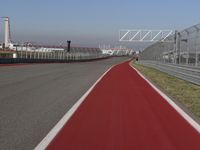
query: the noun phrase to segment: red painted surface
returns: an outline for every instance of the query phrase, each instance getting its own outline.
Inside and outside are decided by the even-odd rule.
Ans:
[[[31,65],[29,64],[0,64],[0,68],[1,67],[14,66],[22,66]]]
[[[3,52],[1,53],[5,52],[9,52],[13,53],[17,51],[14,50],[0,50],[0,52]]]
[[[117,66],[112,69],[104,77],[96,86],[79,108],[50,144],[47,149],[50,150],[123,150],[200,150],[200,134],[185,121],[173,108],[138,75],[126,62]]]

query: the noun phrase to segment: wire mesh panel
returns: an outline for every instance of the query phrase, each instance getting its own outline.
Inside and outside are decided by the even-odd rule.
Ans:
[[[191,65],[200,66],[200,24],[197,24],[180,32],[176,32],[172,35],[167,38],[171,38],[172,42],[164,42],[160,41],[153,44],[146,48],[140,55],[140,60],[148,60],[159,61],[169,63],[180,64]]]

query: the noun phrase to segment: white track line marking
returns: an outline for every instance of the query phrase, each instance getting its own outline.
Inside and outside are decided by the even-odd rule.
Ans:
[[[156,92],[158,92],[173,108],[189,123],[195,130],[196,128],[196,131],[200,133],[200,125],[194,120],[184,111],[172,100],[165,94],[155,86],[147,79],[135,68],[130,64],[129,65],[145,80]]]
[[[100,77],[92,86],[72,107],[61,119],[50,131],[44,138],[34,149],[35,150],[43,150],[47,148],[47,147],[54,138],[59,132],[62,128],[72,116],[81,104],[86,98],[89,94],[99,82],[113,67],[112,65],[104,74],[100,76]]]

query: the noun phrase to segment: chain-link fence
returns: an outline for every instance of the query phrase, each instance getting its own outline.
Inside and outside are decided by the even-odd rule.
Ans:
[[[148,60],[164,62],[170,63],[179,64],[191,65],[200,66],[200,24],[198,24],[179,32],[175,31],[174,35],[169,36],[166,41],[162,42],[157,42],[146,48],[140,55],[140,60]]]
[[[155,68],[163,72],[165,72],[169,74],[196,84],[200,86],[200,24],[193,26],[184,30],[180,32],[175,31],[174,35],[170,35],[165,42],[157,42],[148,47],[141,53],[140,52],[139,60],[139,64],[140,63],[147,66]]]

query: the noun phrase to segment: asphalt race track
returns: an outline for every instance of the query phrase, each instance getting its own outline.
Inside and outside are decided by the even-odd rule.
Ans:
[[[128,58],[113,58],[94,62],[57,64],[39,64],[29,65],[7,66],[0,66],[0,150],[27,150],[32,149],[39,143],[61,118],[71,107],[91,86],[104,72],[114,64],[120,63]]]
[[[112,68],[93,89],[73,115],[53,140],[47,147],[48,150],[200,150],[200,134],[159,94],[134,70],[129,66],[128,61]]]

